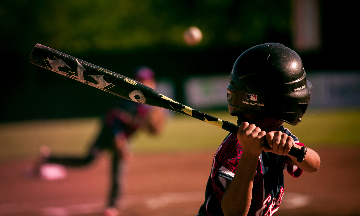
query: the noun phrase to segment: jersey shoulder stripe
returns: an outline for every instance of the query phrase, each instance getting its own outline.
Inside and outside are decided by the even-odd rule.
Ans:
[[[280,126],[278,130],[286,134],[287,134],[287,135],[292,137],[295,143],[298,143],[299,141],[299,140],[294,134],[293,135],[289,129],[284,127],[285,126]]]
[[[229,180],[232,180],[235,175],[235,174],[228,169],[223,166],[219,169],[219,176],[220,176]]]

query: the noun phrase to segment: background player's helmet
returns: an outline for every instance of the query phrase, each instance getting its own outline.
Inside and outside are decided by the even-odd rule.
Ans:
[[[135,71],[133,76],[135,80],[146,80],[153,79],[155,78],[155,74],[151,68],[144,66],[140,66],[142,67],[138,67]]]
[[[155,74],[153,70],[151,68],[144,66],[140,66],[142,67],[138,67],[134,72],[134,76],[133,74],[134,79],[147,86],[154,89],[156,88]]]
[[[229,111],[231,115],[239,115],[243,113],[248,113],[260,115],[284,121],[294,126],[299,123],[307,108],[310,98],[310,93],[311,83],[306,80],[306,74],[301,59],[297,53],[284,45],[275,43],[268,43],[255,46],[247,50],[240,55],[236,61],[231,72],[230,81],[227,88],[228,92],[227,98]]]

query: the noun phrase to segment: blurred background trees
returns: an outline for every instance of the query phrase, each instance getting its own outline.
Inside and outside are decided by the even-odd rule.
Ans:
[[[176,100],[183,101],[182,84],[186,77],[197,75],[228,74],[234,62],[240,53],[251,46],[267,42],[278,42],[297,50],[302,57],[307,71],[318,70],[359,70],[356,51],[359,47],[357,42],[356,29],[358,21],[355,2],[349,1],[338,2],[321,0],[280,0],[276,1],[256,0],[176,0],[172,1],[158,0],[154,1],[124,0],[119,1],[77,0],[50,1],[42,0],[14,0],[0,2],[0,33],[1,49],[0,60],[2,67],[0,91],[2,99],[0,121],[10,121],[43,118],[55,118],[99,115],[108,107],[116,103],[114,97],[98,90],[85,87],[66,78],[35,67],[29,63],[29,56],[34,45],[39,43],[127,76],[130,76],[137,65],[148,65],[155,70],[159,78],[172,80],[176,94]],[[183,41],[183,32],[190,26],[198,26],[203,34],[203,41],[195,47],[187,47]],[[311,35],[307,46],[297,42],[299,38]],[[315,32],[305,32],[312,26]],[[309,43],[316,39],[318,43]]]

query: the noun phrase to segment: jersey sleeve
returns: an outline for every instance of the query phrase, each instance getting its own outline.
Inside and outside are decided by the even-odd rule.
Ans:
[[[292,164],[287,160],[285,163],[284,170],[286,170],[289,174],[295,178],[296,178],[300,177],[303,172],[303,170],[296,166]],[[289,136],[291,136],[296,144],[301,146],[305,146],[304,144],[299,142],[299,140],[295,135],[291,133],[289,129],[285,128],[283,130],[284,134],[285,133]]]
[[[214,182],[216,183],[218,188],[224,191],[226,187],[226,180],[232,180],[235,175],[236,170],[238,162],[241,156],[242,151],[235,134],[230,134],[223,142],[215,155],[213,163],[212,177]]]

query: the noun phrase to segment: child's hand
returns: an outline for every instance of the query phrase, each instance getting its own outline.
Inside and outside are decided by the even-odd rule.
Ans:
[[[266,138],[269,145],[269,147],[263,146],[263,150],[267,152],[271,152],[280,155],[288,155],[289,151],[290,151],[291,147],[295,145],[293,138],[282,132],[278,131],[273,131],[266,134]]]
[[[253,124],[249,124],[248,122],[242,122],[239,128],[237,135],[238,140],[240,143],[242,147],[243,153],[249,153],[255,155],[260,155],[262,151],[262,146],[264,142],[263,137],[265,137],[266,133],[266,132],[261,130],[260,128]]]

